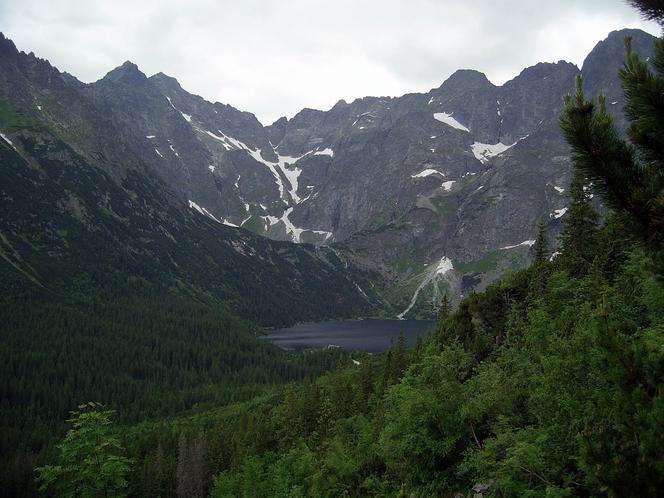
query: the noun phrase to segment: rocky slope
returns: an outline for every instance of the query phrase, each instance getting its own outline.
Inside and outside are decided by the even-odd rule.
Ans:
[[[32,56],[17,53],[8,41],[1,42],[0,104],[5,111],[41,122],[77,153],[115,179],[120,179],[133,169],[152,175],[165,185],[174,205],[186,205],[220,224],[242,227],[273,239],[327,245],[352,264],[380,274],[395,315],[429,314],[445,291],[457,296],[484,286],[504,272],[527,263],[538,220],[544,218],[550,226],[552,246],[565,212],[570,169],[568,150],[557,127],[564,94],[573,90],[576,75],[583,74],[590,94],[603,91],[618,116],[623,102],[616,73],[622,61],[624,36],[632,35],[634,48],[647,57],[654,37],[640,31],[625,30],[612,33],[590,53],[581,69],[567,62],[541,63],[527,69],[503,86],[493,85],[481,72],[458,70],[439,87],[425,94],[411,94],[396,98],[367,97],[350,103],[341,101],[328,111],[305,109],[289,120],[285,118],[263,127],[253,115],[219,103],[211,103],[182,89],[176,80],[161,73],[148,78],[133,63],[125,63],[94,84],[85,85]],[[11,137],[26,130],[9,128],[6,120],[0,119],[0,129]]]
[[[82,302],[99,305],[119,297],[176,295],[222,307],[257,324],[273,326],[302,321],[376,314],[382,306],[371,284],[376,277],[349,264],[332,249],[271,240],[240,229],[224,226],[198,205],[188,203],[164,181],[170,171],[157,172],[149,160],[141,154],[140,145],[119,105],[114,113],[103,112],[109,100],[107,84],[150,89],[155,87],[130,66],[112,73],[103,84],[88,87],[33,56],[18,53],[9,41],[2,39],[0,47],[0,299],[26,299],[35,304],[43,301]],[[187,155],[187,139],[194,143],[194,133],[180,123],[181,115],[165,110],[163,117],[155,110],[153,119],[163,119],[162,126],[181,138],[170,142]],[[133,100],[132,91],[121,92],[116,89],[114,96],[128,106],[149,104],[149,97]],[[185,181],[189,172],[174,166],[170,172]],[[168,140],[156,146],[172,153]]]

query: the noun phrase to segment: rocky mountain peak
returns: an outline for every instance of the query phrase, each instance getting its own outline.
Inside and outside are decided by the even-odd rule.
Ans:
[[[346,101],[343,99],[338,100],[332,108],[333,109],[335,109],[342,108],[348,105]]]
[[[160,89],[173,91],[177,93],[183,89],[177,79],[166,74],[162,72],[159,72],[149,77],[149,80],[157,85]]]
[[[622,89],[619,81],[616,77],[617,72],[623,64],[625,56],[625,38],[629,36],[632,40],[632,49],[647,58],[652,54],[655,37],[643,31],[635,29],[624,29],[611,32],[605,39],[597,43],[585,59],[582,66],[582,73],[584,77],[584,86],[588,95],[593,96],[602,93],[607,96],[608,103],[621,101]]]
[[[460,87],[476,89],[485,88],[489,88],[494,86],[488,79],[485,74],[479,71],[470,69],[461,69],[454,72],[439,88],[441,90],[453,87]]]
[[[0,31],[0,56],[5,57],[14,57],[18,55],[18,51],[13,41],[8,38],[6,38],[4,34]]]
[[[125,61],[122,65],[112,70],[103,77],[101,81],[116,82],[120,82],[131,85],[136,84],[144,84],[148,78],[138,67],[138,66],[130,61]]]
[[[550,63],[546,62],[538,63],[525,69],[515,78],[512,81],[520,79],[533,80],[545,79],[557,73],[564,75],[576,74],[579,70],[577,66],[569,62],[561,60],[556,63]]]

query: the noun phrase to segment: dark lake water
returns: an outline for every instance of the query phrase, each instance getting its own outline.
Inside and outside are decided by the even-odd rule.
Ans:
[[[276,330],[269,333],[264,337],[285,350],[299,350],[309,348],[319,348],[329,346],[337,346],[347,350],[374,352],[380,352],[389,349],[391,342],[396,341],[400,333],[403,332],[410,347],[414,346],[418,337],[426,335],[435,325],[435,321],[421,320],[357,320],[304,323],[290,328]]]

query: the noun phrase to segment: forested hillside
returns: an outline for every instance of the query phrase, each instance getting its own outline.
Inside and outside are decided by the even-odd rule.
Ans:
[[[132,496],[198,496],[209,491],[214,497],[315,496],[465,496],[473,486],[491,496],[658,496],[663,484],[664,447],[662,443],[664,362],[664,284],[651,255],[615,215],[600,226],[583,187],[577,189],[561,253],[551,260],[542,236],[538,242],[538,256],[533,265],[464,300],[454,314],[441,314],[436,331],[410,353],[398,342],[385,356],[362,356],[360,363],[313,381],[295,383],[270,395],[189,416],[119,428],[118,434],[132,460],[126,486]]]
[[[155,178],[135,170],[119,181],[89,163],[43,126],[18,114],[10,114],[14,129],[22,134],[21,143],[0,139],[0,426],[0,486],[3,496],[28,496],[36,494],[33,467],[42,463],[65,427],[65,419],[81,400],[93,399],[121,410],[120,420],[129,423],[180,413],[205,404],[219,406],[233,400],[249,398],[277,384],[318,375],[337,365],[336,354],[287,355],[256,337],[262,328],[300,321],[372,313],[370,274],[350,268],[334,251],[273,241],[221,225],[196,211],[174,205],[167,189]]]

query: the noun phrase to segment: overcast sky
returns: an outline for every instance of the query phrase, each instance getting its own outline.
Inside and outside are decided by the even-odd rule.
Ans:
[[[185,89],[212,101],[219,101],[254,113],[266,125],[283,115],[290,117],[304,107],[328,109],[341,98],[349,101],[362,96],[394,96],[416,91],[423,92],[438,86],[459,67],[481,70],[496,84],[501,84],[535,62],[567,60],[580,65],[593,46],[615,28],[638,27],[656,35],[661,34],[657,25],[640,20],[638,13],[620,0],[416,0],[158,0],[0,0],[0,29],[24,51],[32,51],[85,82],[93,82],[126,60],[132,60],[148,75],[161,71],[177,78]]]

